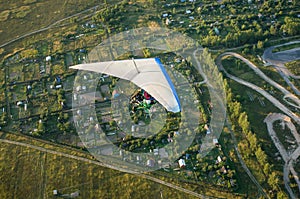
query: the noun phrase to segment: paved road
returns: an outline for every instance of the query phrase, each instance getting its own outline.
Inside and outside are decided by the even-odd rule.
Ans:
[[[263,89],[251,83],[234,76],[230,74],[226,71],[222,65],[221,61],[224,56],[226,56],[230,55],[234,56],[236,53],[226,53],[222,54],[217,58],[217,64],[220,70],[224,72],[227,77],[235,81],[252,89],[260,93],[261,94],[278,108],[293,119],[300,125],[300,118],[294,113],[280,102],[275,98]],[[251,64],[255,65],[245,58],[242,60],[246,60],[247,61],[246,64]]]
[[[276,88],[280,90],[287,96],[291,96],[295,97],[299,100],[298,98],[290,93],[280,85],[270,79],[261,72],[255,65],[245,58],[240,55],[236,53],[231,52],[227,52],[220,55],[217,59],[217,64],[220,70],[224,71],[227,77],[260,93],[264,96],[278,108],[293,119],[300,125],[300,118],[286,107],[280,103],[277,99],[261,88],[253,84],[238,78],[230,74],[226,71],[222,65],[221,61],[223,57],[229,56],[233,56],[242,60],[256,72],[262,78],[270,83]],[[286,163],[284,167],[284,180],[285,186],[287,190],[292,198],[296,198],[289,184],[289,171],[291,171],[297,183],[300,191],[300,184],[298,175],[294,169],[291,162],[297,159],[300,155],[300,147],[298,147],[290,156],[286,151],[280,142],[276,134],[273,130],[273,124],[274,120],[280,119],[279,115],[272,115],[272,117],[267,117],[264,121],[267,123],[268,131],[275,145],[279,151],[283,158]],[[298,143],[300,142],[300,138],[296,130],[295,126],[293,126],[291,122],[284,118],[287,125],[291,130]]]
[[[61,156],[92,164],[120,171],[127,173],[130,173],[138,176],[169,187],[186,193],[194,196],[200,198],[214,198],[216,197],[207,196],[192,191],[184,188],[162,180],[146,174],[124,169],[111,165],[86,158],[68,154],[66,153],[61,152],[52,150],[37,146],[25,143],[4,139],[0,139],[0,142],[5,143],[16,145],[20,146],[27,147],[38,150],[43,152]]]
[[[295,79],[300,79],[300,76],[297,76],[293,74],[286,68],[284,64],[291,61],[295,60],[300,59],[300,48],[297,48],[285,51],[274,53],[272,52],[274,48],[293,44],[300,43],[300,41],[293,41],[287,43],[275,46],[270,47],[265,50],[263,54],[262,59],[266,61],[268,66],[269,65],[273,65],[278,72],[284,79],[297,95],[300,95],[300,92],[296,86],[290,81],[289,77],[291,77]]]
[[[300,144],[299,146],[300,138],[298,132],[297,132],[295,127],[288,116],[278,113],[271,113],[265,118],[264,122],[267,124],[268,132],[273,141],[273,142],[280,153],[285,163],[283,171],[284,175],[284,179],[285,187],[289,193],[291,197],[292,198],[296,198],[296,197],[291,188],[289,184],[290,180],[289,181],[289,176],[290,170],[294,178],[300,191],[300,185],[299,176],[295,170],[293,166],[293,162],[300,156]],[[282,120],[281,121],[285,122],[285,126],[287,126],[291,131],[291,132],[296,139],[298,144],[298,148],[291,154],[288,153],[278,138],[273,128],[273,123],[278,120]]]
[[[286,103],[290,105],[300,109],[300,101],[298,97],[291,93],[282,86],[276,82],[271,79],[267,76],[254,64],[247,59],[240,55],[236,53],[231,52],[227,52],[222,54],[221,53],[220,57],[231,56],[233,56],[241,60],[245,63],[258,75],[263,79],[274,87],[281,91],[284,95],[283,99],[284,99]],[[286,100],[287,98],[291,99],[294,103],[289,102],[291,101]]]

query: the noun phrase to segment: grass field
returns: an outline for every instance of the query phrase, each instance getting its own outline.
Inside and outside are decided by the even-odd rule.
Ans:
[[[37,30],[50,24],[63,18],[82,11],[95,6],[103,4],[103,1],[94,0],[88,1],[80,0],[48,1],[27,0],[23,1],[14,0],[9,2],[5,1],[0,1],[0,38],[1,44],[9,40],[25,34],[32,31]]]
[[[195,198],[186,194],[130,174],[123,173],[87,163],[57,155],[50,154],[26,147],[16,146],[11,144],[1,143],[0,149],[1,153],[0,160],[0,167],[1,171],[6,171],[0,173],[0,198],[25,198],[55,198],[53,195],[53,190],[56,189],[63,194],[69,194],[76,191],[80,191],[80,198],[130,198],[160,198],[161,193],[164,198]],[[74,152],[66,150],[69,154]]]
[[[76,191],[80,191],[80,198],[99,198],[103,199],[118,198],[139,198],[170,198],[183,199],[196,198],[187,194],[137,176],[120,172],[89,163],[55,154],[37,150],[32,148],[5,143],[1,143],[0,150],[1,154],[0,159],[0,170],[5,172],[0,172],[0,198],[23,198],[24,194],[28,198],[53,198],[53,190],[55,189],[64,194],[69,194]],[[90,155],[81,151],[41,141],[22,136],[0,132],[0,138],[3,138],[42,147],[46,149],[89,159],[93,159]],[[154,173],[150,175],[185,188],[216,197],[227,198],[241,198],[241,196],[233,195],[229,192],[225,191],[216,191],[213,187],[193,184],[189,184],[185,182],[181,182],[177,179],[171,178]]]

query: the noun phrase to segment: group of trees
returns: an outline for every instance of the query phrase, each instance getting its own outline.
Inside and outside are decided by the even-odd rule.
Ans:
[[[218,46],[232,47],[247,44],[255,44],[259,40],[263,41],[270,38],[274,38],[284,33],[288,36],[291,36],[299,34],[300,28],[300,20],[293,11],[288,12],[288,9],[283,9],[288,7],[292,10],[296,5],[290,4],[285,1],[264,1],[249,3],[246,1],[222,1],[221,5],[218,3],[204,2],[200,7],[196,7],[195,4],[189,5],[187,6],[198,15],[193,15],[196,19],[190,23],[193,24],[193,28],[183,28],[184,33],[190,33],[197,36],[203,46],[213,47]],[[169,8],[169,13],[172,13],[172,18],[176,20],[176,14],[182,14],[177,9],[174,2]],[[215,32],[213,28],[218,28],[220,33]],[[177,29],[182,31],[182,26]],[[176,25],[173,27],[176,29]]]
[[[246,112],[242,111],[242,107],[240,102],[236,101],[230,88],[226,80],[224,80],[224,84],[226,89],[228,107],[231,121],[233,122],[232,129],[233,131],[242,133],[243,135],[246,139],[240,141],[238,145],[239,149],[241,153],[245,159],[251,159],[255,158],[257,161],[264,175],[267,179],[266,181],[273,191],[274,190],[278,192],[281,192],[279,185],[279,181],[277,172],[273,170],[273,165],[268,162],[267,156],[261,145],[259,144],[259,140],[253,132],[251,132],[250,123]]]

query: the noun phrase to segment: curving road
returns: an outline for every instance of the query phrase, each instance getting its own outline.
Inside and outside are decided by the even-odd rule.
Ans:
[[[228,56],[234,56],[238,55],[238,57],[236,58],[243,57],[242,56],[236,53],[231,52],[227,52],[222,54],[218,57],[216,62],[220,70],[224,72],[227,77],[235,81],[252,89],[258,92],[262,95],[272,103],[278,108],[293,119],[300,125],[300,118],[294,113],[275,98],[266,91],[259,87],[251,83],[234,76],[228,73],[224,68],[221,62],[222,58]],[[245,63],[247,64],[254,65],[254,64],[245,58],[243,58],[243,61],[247,61]],[[277,87],[279,88],[275,87],[280,90],[281,88],[279,87]],[[257,74],[261,74],[258,72],[257,70]],[[277,83],[273,85],[276,86]]]
[[[285,162],[284,169],[284,180],[285,186],[292,199],[296,197],[291,188],[289,184],[289,177],[288,177],[290,170],[293,175],[300,191],[300,184],[299,177],[297,173],[294,169],[292,165],[293,161],[297,159],[300,155],[300,137],[296,130],[295,126],[292,124],[290,119],[291,118],[299,124],[300,124],[300,118],[277,100],[277,99],[261,88],[253,84],[232,75],[227,72],[222,65],[221,60],[225,57],[229,56],[233,56],[240,59],[246,63],[250,67],[255,71],[255,73],[281,91],[285,95],[284,99],[288,96],[293,98],[295,102],[299,103],[299,99],[284,88],[269,78],[252,63],[248,60],[240,55],[236,53],[230,52],[220,54],[217,59],[217,64],[220,70],[224,72],[227,77],[258,92],[261,94],[287,115],[290,116],[290,118],[284,115],[280,114],[278,115],[274,114],[270,114],[264,121],[267,125],[269,134],[278,150],[282,156]],[[289,155],[280,142],[276,134],[273,129],[273,121],[281,119],[286,122],[286,124],[291,130],[297,142],[299,147],[290,155]]]
[[[284,64],[291,61],[300,59],[300,48],[297,48],[289,50],[279,52],[275,53],[272,52],[275,48],[288,45],[300,43],[300,41],[293,41],[287,43],[275,46],[270,47],[265,50],[262,56],[262,58],[267,64],[268,65],[273,65],[278,72],[284,79],[297,95],[300,95],[300,92],[296,86],[290,81],[289,77],[291,77],[295,79],[300,79],[300,76],[297,76],[293,74],[286,68]]]
[[[265,198],[269,198],[269,197],[263,188],[256,179],[251,172],[243,160],[241,155],[239,152],[237,145],[237,141],[235,137],[233,132],[229,129],[231,129],[231,124],[230,120],[227,115],[227,119],[226,117],[225,122],[229,127],[228,129],[230,130],[231,136],[233,140],[234,146],[234,148],[237,154],[237,156],[241,165],[251,180],[257,187],[261,194],[265,196]],[[202,83],[207,83],[208,85],[209,86],[213,88],[213,87],[214,86],[209,83],[214,80],[211,77],[209,82],[208,79],[203,70],[202,71],[202,67],[196,55],[197,51],[202,49],[197,49],[199,50],[194,51],[193,56],[196,61],[198,69],[200,73],[203,76],[204,80]],[[221,102],[222,109],[223,107],[226,111],[226,108],[224,107],[224,103],[222,103],[225,99],[219,99],[225,96],[221,95],[223,94],[218,94],[214,93],[214,97],[219,98],[216,100],[220,103]],[[212,92],[215,92],[214,88],[213,90],[212,88]]]
[[[286,103],[290,105],[300,109],[300,100],[295,95],[291,93],[282,86],[276,82],[271,79],[267,76],[254,64],[247,59],[240,55],[236,53],[231,52],[227,52],[220,55],[222,57],[229,56],[233,56],[241,60],[245,63],[258,75],[263,79],[274,87],[281,91],[284,95],[283,99],[284,99]],[[288,98],[289,98],[294,101],[295,104],[292,103],[285,99]]]
[[[265,118],[264,122],[267,124],[268,132],[273,141],[273,142],[280,153],[285,163],[283,171],[284,177],[285,188],[287,189],[291,197],[292,198],[296,198],[296,197],[291,188],[289,184],[290,180],[289,179],[290,170],[298,186],[299,191],[300,189],[300,185],[299,176],[295,170],[293,166],[293,162],[300,156],[300,137],[296,130],[295,126],[294,126],[289,117],[283,114],[277,113],[271,113]],[[273,123],[278,120],[279,120],[283,121],[286,126],[291,130],[291,132],[296,140],[298,145],[298,148],[290,154],[288,153],[278,138],[273,128]]]

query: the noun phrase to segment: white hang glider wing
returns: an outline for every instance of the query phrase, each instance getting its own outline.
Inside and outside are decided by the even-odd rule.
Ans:
[[[145,59],[138,59],[115,61],[100,62],[92,63],[88,63],[72,66],[69,68],[75,69],[84,70],[107,74],[113,76],[123,79],[128,80],[132,82],[138,86],[143,89],[158,101],[162,105],[169,111],[176,113],[181,111],[179,99],[173,84],[163,65],[158,58],[149,58]]]

